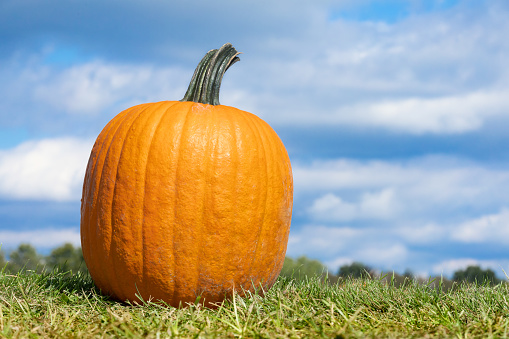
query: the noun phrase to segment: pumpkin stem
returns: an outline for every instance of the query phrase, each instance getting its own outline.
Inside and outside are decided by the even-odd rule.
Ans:
[[[215,49],[208,52],[199,63],[194,73],[187,91],[184,97],[181,101],[191,101],[204,104],[219,105],[219,92],[222,79],[225,72],[231,65],[240,60],[238,56],[240,54],[230,43],[226,43],[219,49]]]

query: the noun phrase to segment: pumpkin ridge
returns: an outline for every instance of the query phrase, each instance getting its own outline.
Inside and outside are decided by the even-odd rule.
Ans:
[[[255,244],[256,242],[255,249],[251,256],[249,265],[244,270],[244,272],[238,272],[236,277],[236,281],[238,281],[238,276],[246,275],[252,281],[253,280],[251,272],[251,268],[255,259],[256,249],[256,245],[259,243],[260,229],[259,227],[254,231],[258,234],[254,237],[256,238]],[[254,140],[258,140],[258,131],[254,128],[251,119],[251,117],[243,111],[242,112],[238,112],[238,116],[241,117],[242,121],[246,127],[247,125]],[[242,142],[242,135],[236,127],[235,129],[235,140],[240,139]],[[235,190],[236,194],[242,189],[237,183]],[[239,182],[239,171],[237,171],[237,175],[236,182]],[[239,157],[238,145],[235,149],[237,153],[237,157]],[[261,171],[257,171],[258,176]],[[246,283],[243,280],[242,283]],[[242,285],[238,288],[243,287]],[[238,126],[238,123],[235,125]]]
[[[264,233],[264,229],[267,211],[267,206],[269,197],[268,186],[269,180],[269,176],[267,160],[267,149],[265,143],[265,139],[261,132],[256,120],[249,116],[244,117],[252,127],[255,132],[256,138],[261,151],[263,155],[265,167],[263,172],[265,180],[265,185],[264,198],[262,218],[261,223],[257,231],[257,239],[255,249],[252,258],[252,262],[250,266],[249,273],[253,283],[259,278],[253,276],[253,269],[257,269],[253,264],[258,261],[257,259],[257,255],[260,255],[260,239]],[[262,283],[262,281],[257,281],[257,285]]]
[[[131,132],[136,132],[134,135],[138,140],[143,140],[143,143],[138,143],[139,150],[138,152],[143,154],[147,150],[146,158],[143,162],[145,165],[142,172],[140,167],[137,175],[144,177],[139,179],[144,182],[141,186],[141,191],[136,195],[142,197],[141,200],[136,202],[138,204],[143,208],[145,199],[146,173],[146,167],[153,137],[155,131],[153,127],[154,116],[156,115],[160,108],[168,102],[162,101],[150,105],[147,110],[142,111],[136,119],[135,124],[136,125],[144,124],[135,131],[130,128],[128,134],[129,135],[133,135]],[[139,235],[141,235],[142,243],[140,252],[135,256],[133,256],[134,261],[136,262],[137,270],[134,274],[140,279],[139,286],[135,285],[138,292],[143,299],[145,299],[145,291],[146,287],[144,270],[145,262],[145,237],[144,218],[142,216],[140,223],[131,229],[132,238],[135,238]],[[136,220],[137,215],[132,213],[132,209],[129,209],[129,218],[131,221]],[[138,122],[138,119],[144,119],[144,122]],[[144,131],[149,131],[146,136]],[[130,149],[128,154],[132,154]],[[141,158],[139,155],[137,158]],[[133,197],[135,200],[137,197]]]
[[[232,133],[233,137],[233,143],[236,147],[232,147],[232,157],[237,160],[232,163],[234,163],[235,181],[235,186],[233,190],[234,194],[236,195],[239,190],[239,181],[238,179],[240,170],[239,169],[239,159],[238,142],[237,129],[235,128],[237,124],[238,123],[234,123],[230,118],[230,124],[232,125],[232,129],[235,133]],[[234,281],[238,281],[238,279],[237,278],[239,274],[242,274],[242,272],[237,272],[237,276],[236,275]]]
[[[108,140],[108,137],[114,128],[115,130],[116,131],[112,134],[116,133],[116,132],[122,123],[127,119],[128,115],[134,111],[136,110],[134,109],[128,109],[124,111],[124,114],[119,116],[118,118],[111,121],[111,124],[108,124],[104,129],[104,134],[103,139],[101,143],[100,150],[101,154],[103,152],[107,153],[107,148],[105,151],[104,149],[103,145],[104,146]],[[96,168],[99,166],[97,161],[95,161],[93,172],[96,172]],[[100,157],[100,154],[98,154],[96,159]]]
[[[151,296],[156,300],[163,299],[168,302],[173,301],[167,298],[172,296],[176,279],[175,272],[175,253],[174,249],[175,225],[175,209],[171,207],[175,205],[176,197],[176,158],[179,148],[179,137],[181,133],[183,117],[187,114],[189,104],[185,104],[178,101],[173,101],[171,107],[162,108],[161,120],[158,127],[154,132],[153,140],[154,146],[147,159],[147,165],[145,189],[148,190],[143,208],[145,217],[151,218],[149,224],[150,230],[147,246],[151,249],[145,251],[144,268],[150,272],[148,280],[152,285],[146,284],[152,287]],[[162,197],[155,193],[158,189],[162,189]]]
[[[206,126],[205,131],[207,143],[204,152],[206,154],[210,154],[212,135],[216,127],[215,122],[217,116],[213,110],[212,114],[205,114],[205,120],[202,125]],[[202,234],[206,233],[204,228],[211,225],[206,220],[207,212],[207,208],[209,200],[209,194],[207,186],[207,182],[202,182],[202,207],[201,216],[202,220],[200,224],[202,228],[198,233]],[[202,267],[203,255],[203,237],[200,236],[198,242],[198,247],[199,249],[197,257],[197,266],[196,273],[197,271],[196,285],[194,289],[195,293],[204,293],[199,288],[201,284],[203,271]],[[206,178],[210,178],[210,157],[206,157],[203,159],[204,163],[204,172]]]
[[[288,228],[284,230],[282,241],[288,243],[289,235],[290,231],[291,219],[293,207],[293,179],[292,175],[284,177],[283,186],[284,198],[284,204],[286,208],[285,215],[288,219]],[[279,140],[279,144],[278,148],[280,156],[288,159],[288,162],[284,164],[280,164],[282,173],[292,173],[292,169],[290,159],[288,153],[285,148],[282,140],[277,136]],[[280,272],[282,268],[286,254],[287,248],[280,248],[280,260],[275,262],[280,262],[278,270]],[[277,279],[277,276],[274,278]]]
[[[149,120],[147,120],[147,125],[155,125],[150,136],[150,140],[146,146],[148,150],[147,156],[143,173],[144,175],[144,182],[142,195],[143,197],[141,204],[143,211],[143,215],[146,215],[146,205],[145,207],[146,199],[147,175],[147,171],[149,163],[150,156],[153,151],[152,145],[153,143],[154,137],[160,127],[161,122],[167,111],[178,102],[172,102],[166,108],[164,112],[160,113],[158,121],[154,124]],[[141,261],[142,281],[142,285],[146,285],[145,281],[148,281],[150,285],[152,282],[148,275],[146,271],[146,256],[147,252],[146,245],[147,247],[146,234],[147,230],[145,226],[145,218],[143,218],[141,223],[142,241]],[[153,109],[151,113],[156,112],[163,106],[169,102],[164,102],[158,107]],[[140,293],[144,293],[144,291],[140,291]],[[147,297],[141,295],[145,298]]]
[[[279,165],[273,161],[274,156],[279,154],[279,150],[274,146],[276,146],[274,142],[270,142],[272,143],[268,143],[270,150],[269,154],[273,159],[267,159],[266,164],[272,167],[268,172],[273,173],[274,171],[281,172]],[[267,283],[271,284],[277,277],[277,274],[275,277],[275,269],[278,262],[275,258],[276,258],[276,253],[271,253],[270,258],[271,256],[272,260],[270,271],[271,273],[268,277]],[[276,227],[277,233],[273,232],[272,237],[267,238],[269,243],[268,248],[273,249],[277,247],[272,244],[277,241],[276,236],[280,237],[281,227]],[[265,136],[265,140],[273,139],[268,134],[277,134],[273,131],[269,130],[265,128],[261,128]],[[258,118],[257,123],[261,125],[267,125],[264,121]],[[273,200],[275,192],[271,192],[270,196]],[[270,187],[272,191],[274,186],[270,185]],[[279,220],[279,218],[274,218],[275,220]],[[277,135],[274,136],[278,139]]]
[[[184,132],[189,121],[188,117],[193,105],[192,104],[187,107],[185,117],[184,117],[178,140],[178,147],[175,148],[177,153],[175,159],[176,164],[175,177],[173,181],[176,184],[178,181],[179,171],[182,161],[181,159],[182,153],[181,149]],[[176,239],[176,228],[174,223],[172,232],[173,238],[173,256],[173,267],[175,268],[173,273],[176,278],[177,276],[177,266],[175,249]],[[171,299],[172,304],[175,300],[177,292],[177,288],[178,280],[175,280],[172,298]],[[177,186],[175,189],[175,205],[179,204],[178,203],[179,197],[179,190]],[[177,217],[177,208],[173,208],[174,215],[174,219],[176,223]]]
[[[90,219],[92,215],[89,211],[94,209],[96,202],[98,186],[95,182],[100,181],[100,177],[94,176],[100,163],[103,164],[104,161],[103,156],[104,150],[104,146],[108,140],[108,137],[111,130],[118,128],[121,119],[111,121],[105,127],[95,142],[87,165],[83,187],[81,206],[81,223],[88,225],[80,229],[81,242],[90,241],[91,235]],[[87,246],[82,249],[84,258],[87,261],[91,262],[95,258],[90,254],[91,248]],[[94,181],[91,186],[90,181]]]
[[[271,178],[273,178],[275,173],[279,174],[284,172],[278,162],[273,160],[281,156],[277,146],[281,142],[275,131],[266,127],[270,126],[264,121],[257,117],[255,119],[260,128],[264,137],[265,144],[269,149],[269,158],[266,159],[266,163],[268,170],[268,181],[271,182]],[[278,249],[278,247],[273,245],[278,243],[277,239],[280,238],[283,224],[277,224],[270,236],[266,237],[267,241],[267,246],[263,257],[272,258],[270,269],[270,273],[267,277],[268,279],[265,284],[272,284],[280,273],[276,269],[278,262],[276,259],[278,253],[273,251]],[[268,185],[268,194],[270,198],[267,204],[271,206],[279,201],[281,193],[278,189],[280,186],[278,182],[278,185]],[[265,223],[268,217],[269,220],[281,220],[279,209],[277,215],[266,215]],[[275,213],[274,209],[270,209],[271,213]],[[266,269],[269,269],[268,263],[266,263]],[[273,142],[267,142],[267,140],[273,140]],[[266,229],[262,227],[262,233]],[[274,201],[277,196],[278,200]],[[281,208],[280,203],[277,205]]]
[[[111,257],[113,262],[112,269],[114,277],[113,284],[117,284],[119,279],[123,278],[123,274],[119,276],[119,269],[123,265],[118,265],[119,255],[116,242],[114,240],[113,236],[116,232],[115,231],[121,232],[124,230],[119,230],[117,223],[114,222],[115,198],[117,196],[117,192],[119,179],[119,165],[125,151],[125,146],[132,128],[146,111],[150,109],[150,104],[146,104],[141,110],[136,112],[130,124],[125,130],[125,134],[120,147],[120,151],[116,160],[116,169],[115,180],[112,192],[113,192],[110,198],[110,207],[109,211],[110,215],[110,222],[112,228],[110,242],[110,253],[114,253]],[[118,284],[122,301],[129,298],[129,292],[124,284]]]
[[[174,193],[174,204],[177,204],[179,192],[178,191],[177,183],[179,168],[182,162],[180,158],[182,154],[181,149],[183,133],[187,120],[192,105],[185,104],[183,103],[179,103],[180,106],[184,106],[183,110],[185,114],[180,121],[182,122],[180,126],[177,140],[178,140],[175,144],[175,152],[176,152],[174,161],[175,163],[175,173],[172,181],[175,186]],[[176,247],[176,235],[177,229],[176,225],[177,219],[177,211],[174,205],[173,210],[173,222],[171,226],[171,233],[172,237],[171,241],[172,245],[171,251],[172,255],[173,279],[173,289],[170,301],[173,305],[174,303],[177,291],[176,284],[177,286],[177,263],[175,247]]]
[[[104,175],[104,171],[107,165],[111,148],[114,144],[113,140],[115,140],[125,122],[137,114],[137,113],[142,107],[139,105],[127,110],[127,112],[117,123],[115,131],[109,130],[108,136],[105,140],[109,139],[109,143],[108,147],[101,147],[101,150],[104,151],[104,157],[101,163],[102,167],[99,174],[98,168],[95,172],[99,177],[97,181],[96,189],[97,193],[95,201],[95,206],[92,207],[93,211],[90,217],[96,220],[94,222],[98,222],[100,218],[98,215],[97,206],[99,202],[99,198],[100,194],[103,190],[103,185],[101,185]],[[104,269],[105,261],[99,256],[92,256],[92,258],[96,258],[94,267],[100,267],[102,271],[107,272],[104,274],[108,277],[101,287],[106,289],[108,293],[113,290],[111,286],[111,281],[116,282],[116,276],[112,270]],[[103,243],[108,244],[108,253],[103,253],[111,259],[111,239],[109,239]],[[111,226],[108,232],[111,238],[113,230]],[[99,229],[99,224],[96,224],[95,229]],[[93,274],[97,277],[97,272]],[[113,279],[111,278],[113,274]]]

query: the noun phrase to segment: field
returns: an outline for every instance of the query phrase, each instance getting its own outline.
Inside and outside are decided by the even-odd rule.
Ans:
[[[43,274],[27,273],[13,275],[0,273],[0,338],[105,338],[114,337],[137,338],[317,338],[359,338],[363,337],[440,338],[448,337],[461,338],[504,338],[509,336],[509,284],[503,283],[493,286],[473,284],[458,284],[444,292],[439,281],[428,284],[420,284],[410,281],[396,288],[388,275],[385,280],[369,278],[340,280],[333,284],[314,278],[299,281],[281,277],[270,291],[262,297],[255,295],[245,298],[235,297],[214,311],[194,305],[181,309],[172,308],[149,302],[142,305],[132,305],[114,302],[100,295],[89,276],[81,274],[72,275],[55,272]]]

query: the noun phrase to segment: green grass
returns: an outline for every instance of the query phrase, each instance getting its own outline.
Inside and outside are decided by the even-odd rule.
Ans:
[[[506,282],[495,286],[468,284],[455,285],[445,293],[439,286],[435,288],[411,282],[397,288],[378,279],[346,279],[334,284],[325,283],[317,278],[302,281],[280,278],[272,289],[262,297],[254,295],[248,298],[236,297],[215,310],[208,309],[193,305],[183,309],[177,309],[148,302],[141,306],[129,305],[112,301],[100,295],[87,275],[68,275],[60,273],[36,274],[28,272],[15,275],[0,274],[0,338],[60,338],[119,337],[136,338],[140,337],[157,338],[173,337],[196,338],[236,338],[317,338],[398,337],[407,338],[416,337],[441,338],[445,337],[468,338],[507,337],[509,333],[509,288]]]

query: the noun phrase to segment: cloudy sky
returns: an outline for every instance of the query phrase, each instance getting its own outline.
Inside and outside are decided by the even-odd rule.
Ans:
[[[243,55],[224,77],[220,103],[252,112],[268,122],[281,137],[291,157],[295,182],[294,211],[287,255],[295,257],[303,255],[323,261],[334,273],[340,265],[359,261],[381,270],[402,272],[407,268],[420,275],[446,275],[472,264],[495,270],[500,278],[509,268],[509,44],[509,2],[505,0],[275,0],[239,1],[227,0],[67,1],[5,0],[0,3],[0,240],[4,251],[12,250],[21,242],[30,242],[43,252],[68,241],[79,245],[80,198],[84,172],[93,142],[106,123],[122,110],[139,103],[181,99],[199,59],[208,51],[230,41]]]

